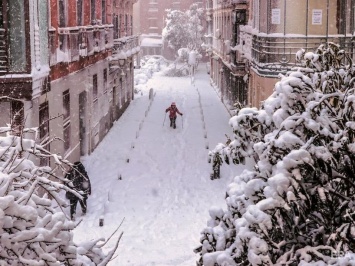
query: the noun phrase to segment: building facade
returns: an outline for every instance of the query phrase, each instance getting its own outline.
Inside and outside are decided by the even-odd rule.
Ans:
[[[245,69],[246,65],[244,60],[236,56],[234,48],[239,41],[239,27],[246,24],[248,7],[246,0],[230,1],[224,1],[208,0],[206,8],[206,16],[208,33],[206,43],[206,51],[210,56],[210,75],[212,85],[217,88],[222,101],[228,105],[232,105],[237,102],[243,105],[247,104],[247,94],[245,77],[246,73]]]
[[[9,12],[3,12],[3,20],[5,25],[11,24],[11,20],[16,21],[23,28],[15,28],[13,33],[4,32],[10,36],[6,39],[17,44],[16,51],[21,47],[26,53],[22,55],[9,49],[8,56],[12,72],[5,73],[0,77],[2,86],[1,96],[10,96],[19,100],[6,99],[1,102],[2,110],[6,110],[6,119],[12,123],[16,110],[20,109],[26,127],[39,127],[39,138],[42,143],[46,143],[53,138],[58,138],[62,140],[47,144],[46,148],[61,155],[71,161],[79,160],[81,156],[91,153],[109,130],[114,122],[125,110],[133,98],[133,63],[134,57],[139,51],[138,37],[132,34],[133,10],[132,6],[135,1],[111,0],[79,0],[75,1],[63,0],[38,1],[20,0],[7,2]],[[23,8],[24,12],[16,12],[16,19],[11,19],[11,6],[16,4]],[[14,74],[12,69],[24,71]],[[24,39],[17,35],[20,31]],[[49,161],[43,161],[42,164],[49,164]],[[14,86],[14,77],[18,78]]]
[[[278,80],[279,73],[285,73],[297,65],[295,54],[301,49],[308,51],[313,51],[321,44],[332,42],[338,43],[354,59],[355,4],[354,0],[335,1],[329,0],[252,0],[245,1],[231,0],[229,1],[213,1],[212,5],[213,29],[213,34],[211,64],[215,66],[211,75],[212,82],[219,88],[223,97],[231,104],[238,102],[245,106],[254,106],[259,107],[261,102],[267,98],[272,92],[275,84]],[[223,46],[218,40],[220,34],[222,39],[226,35],[218,30],[220,21],[229,21],[228,16],[230,16],[230,27],[232,33],[230,41],[231,45],[224,48],[230,53],[230,57],[223,57]],[[237,97],[230,96],[228,91],[240,92],[240,86],[244,87],[242,94],[236,93]],[[236,83],[238,84],[228,83],[228,79],[233,81],[235,76],[244,77]]]
[[[46,1],[34,1],[24,0],[20,1],[0,0],[0,58],[0,109],[1,113],[0,120],[1,125],[11,124],[13,129],[16,130],[16,134],[20,134],[22,125],[24,122],[28,125],[38,124],[38,116],[33,115],[32,110],[36,109],[37,114],[39,98],[48,91],[50,70],[49,66],[48,33],[48,6]]]
[[[162,38],[162,31],[166,24],[166,9],[186,11],[192,4],[197,3],[201,7],[205,7],[205,0],[198,1],[190,0],[139,0],[135,7],[137,21],[136,22],[135,34],[140,35],[141,47],[141,55],[162,55],[169,59],[174,59],[175,57],[174,51],[164,45]]]

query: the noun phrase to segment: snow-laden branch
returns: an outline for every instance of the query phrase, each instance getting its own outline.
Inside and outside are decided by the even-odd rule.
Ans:
[[[219,144],[210,153],[211,161],[221,163],[231,161],[238,164],[249,158],[254,158],[255,166],[253,170],[246,170],[229,185],[226,195],[227,211],[213,211],[207,227],[201,232],[200,265],[289,265],[355,265],[355,186],[355,101],[353,84],[355,75],[355,69],[351,61],[336,44],[321,45],[314,53],[301,51],[296,56],[305,66],[288,73],[277,82],[273,94],[263,102],[261,109],[251,108],[241,109],[229,122],[234,132],[234,138],[227,144]]]

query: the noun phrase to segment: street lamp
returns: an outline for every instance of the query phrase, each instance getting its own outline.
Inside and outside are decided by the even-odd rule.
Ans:
[[[125,76],[125,74],[123,70],[123,68],[126,62],[127,58],[127,57],[126,53],[122,50],[116,55],[116,57],[118,61],[119,66],[121,70],[121,76]]]

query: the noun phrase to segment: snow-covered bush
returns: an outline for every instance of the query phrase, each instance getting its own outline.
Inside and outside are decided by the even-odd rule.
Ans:
[[[41,265],[106,265],[117,248],[118,242],[113,250],[107,254],[103,254],[102,247],[105,243],[100,243],[101,239],[79,244],[73,242],[73,230],[76,224],[69,220],[62,210],[68,205],[65,200],[61,198],[60,191],[69,191],[79,196],[78,192],[72,190],[63,184],[65,180],[56,174],[64,165],[69,163],[58,156],[47,151],[33,140],[7,134],[11,131],[10,127],[1,127],[0,132],[0,265],[26,265],[30,266]],[[29,157],[49,157],[56,162],[57,168],[43,167],[37,166]],[[37,130],[26,130],[22,132],[29,134]]]
[[[170,77],[179,77],[188,76],[189,74],[189,70],[187,66],[187,65],[177,67],[173,66],[168,67],[162,71],[163,75]]]
[[[265,101],[260,109],[252,108],[241,109],[237,115],[231,118],[229,123],[233,127],[234,138],[228,145],[220,144],[215,153],[227,155],[229,160],[237,164],[246,158],[255,158],[255,169],[251,171],[246,170],[229,185],[226,195],[227,211],[211,210],[208,225],[201,233],[200,264],[205,266],[230,265],[355,265],[355,184],[355,97],[354,93],[355,69],[349,57],[335,44],[322,45],[314,52],[300,52],[297,57],[304,63],[304,67],[295,69],[284,76],[276,83],[273,94]]]

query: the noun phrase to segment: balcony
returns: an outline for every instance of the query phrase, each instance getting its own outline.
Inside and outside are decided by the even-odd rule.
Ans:
[[[67,63],[77,61],[82,57],[90,56],[96,53],[104,52],[113,47],[113,25],[97,25],[93,26],[89,25],[87,26],[58,28],[58,34],[54,28],[49,30],[50,58],[50,64],[51,66],[61,62],[65,62]],[[59,47],[57,44],[57,37],[58,35]]]
[[[301,65],[296,60],[296,54],[300,49],[304,49],[307,51],[314,51],[320,44],[324,44],[328,42],[332,42],[340,44],[341,48],[352,58],[354,58],[355,46],[355,41],[353,37],[337,36],[287,36],[256,35],[242,30],[240,34],[240,44],[236,46],[237,56],[247,59],[258,72],[265,75],[276,76],[280,73],[284,73],[288,71],[292,68]]]
[[[136,36],[131,36],[115,39],[113,40],[114,44],[114,54],[120,52],[120,51],[124,51],[127,55],[129,57],[139,52],[140,51],[139,40],[138,36],[134,35]]]
[[[122,62],[120,66],[120,62],[122,58],[124,62],[127,59],[132,60],[131,58],[140,51],[139,38],[138,36],[127,36],[129,37],[117,38],[119,39],[114,39],[114,44],[113,53],[109,60],[110,60],[110,68],[113,69],[121,68],[122,70]],[[124,75],[123,72],[122,75]]]

